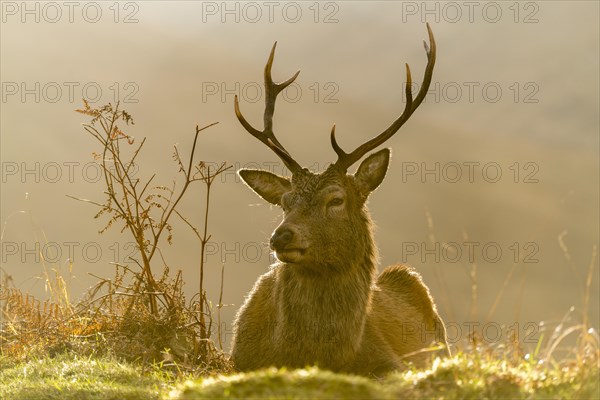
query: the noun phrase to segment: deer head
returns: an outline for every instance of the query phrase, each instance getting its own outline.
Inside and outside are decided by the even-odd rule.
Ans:
[[[370,193],[378,187],[384,178],[389,164],[390,149],[382,149],[368,156],[360,165],[354,174],[347,174],[348,169],[370,151],[375,149],[392,137],[410,117],[423,101],[430,85],[436,57],[436,47],[433,33],[427,24],[430,45],[423,41],[428,60],[423,81],[417,96],[413,99],[411,73],[406,63],[406,104],[403,112],[386,130],[347,154],[337,143],[334,124],[330,136],[331,144],[338,160],[321,173],[313,173],[299,165],[275,136],[273,129],[273,115],[277,95],[296,79],[300,71],[285,82],[273,83],[271,72],[276,45],[272,49],[264,71],[265,93],[264,130],[260,131],[253,127],[241,113],[237,96],[234,103],[236,116],[245,129],[277,154],[292,174],[291,179],[260,170],[243,169],[238,172],[243,180],[261,197],[272,204],[281,206],[284,212],[284,219],[271,236],[270,246],[280,261],[290,264],[305,266],[305,270],[315,273],[343,268],[347,269],[349,265],[373,265],[376,250],[372,240],[370,219],[365,204]]]

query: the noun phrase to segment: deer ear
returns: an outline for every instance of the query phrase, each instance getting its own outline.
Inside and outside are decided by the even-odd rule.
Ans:
[[[390,149],[383,149],[368,156],[360,165],[355,175],[356,180],[364,194],[367,195],[379,186],[385,177],[388,168],[390,157]]]
[[[242,169],[238,171],[239,175],[250,188],[262,198],[272,204],[277,205],[281,205],[281,199],[282,195],[291,190],[291,184],[288,179],[263,170]]]

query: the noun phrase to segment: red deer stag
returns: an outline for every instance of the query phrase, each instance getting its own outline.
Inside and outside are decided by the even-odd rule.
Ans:
[[[258,279],[235,318],[232,358],[237,368],[243,371],[272,366],[299,367],[314,365],[327,369],[369,375],[377,375],[400,368],[408,361],[423,365],[432,354],[426,350],[435,342],[445,345],[443,353],[448,355],[445,328],[428,289],[417,272],[408,266],[396,265],[388,267],[377,277],[377,250],[373,237],[373,226],[366,204],[369,194],[377,188],[385,177],[390,158],[390,149],[382,149],[368,156],[353,175],[346,173],[349,167],[393,136],[423,101],[430,84],[436,56],[436,46],[431,29],[427,24],[430,46],[424,42],[428,60],[422,85],[416,97],[412,97],[410,68],[407,63],[406,104],[403,113],[388,129],[350,153],[343,151],[336,141],[334,126],[331,132],[331,144],[339,159],[322,173],[315,174],[300,166],[276,138],[273,129],[273,115],[277,95],[295,80],[300,71],[283,83],[274,83],[271,74],[276,42],[271,52],[264,73],[266,96],[263,131],[256,130],[241,114],[237,96],[235,100],[235,114],[244,128],[277,154],[292,174],[291,179],[260,170],[243,169],[239,171],[241,178],[263,199],[283,209],[284,217],[270,238],[270,246],[279,262]]]

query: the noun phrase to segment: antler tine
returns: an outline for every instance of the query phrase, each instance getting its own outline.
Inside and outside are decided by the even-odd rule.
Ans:
[[[379,146],[392,137],[409,118],[420,105],[424,99],[430,86],[431,81],[436,58],[436,43],[431,28],[427,22],[427,27],[430,45],[429,47],[424,40],[424,45],[428,60],[425,70],[423,82],[417,95],[413,101],[412,90],[412,81],[410,69],[408,64],[406,64],[406,73],[407,77],[405,90],[407,101],[403,112],[400,117],[396,120],[383,132],[374,138],[366,142],[350,153],[345,153],[338,144],[335,138],[335,124],[331,132],[331,144],[338,157],[336,165],[342,169],[346,170],[357,161],[363,157],[367,152]]]
[[[245,118],[240,111],[238,98],[236,94],[234,101],[234,106],[236,115],[239,121],[247,131],[266,145],[280,157],[288,169],[293,173],[303,168],[298,164],[277,139],[273,131],[273,117],[276,99],[277,95],[288,86],[296,79],[300,72],[299,70],[290,79],[278,84],[272,80],[271,71],[277,42],[275,42],[272,49],[265,68],[264,75],[265,97],[264,126],[263,132],[253,127]]]

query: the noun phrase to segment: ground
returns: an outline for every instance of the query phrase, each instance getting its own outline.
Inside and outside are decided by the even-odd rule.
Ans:
[[[166,372],[164,366],[156,365],[150,368],[124,363],[108,357],[97,359],[63,355],[14,364],[4,359],[0,359],[0,392],[2,399],[11,400],[63,399],[92,400],[138,400],[147,399],[168,400],[265,398],[272,399],[341,399],[395,399],[399,398],[422,399],[546,399],[551,398],[574,399],[592,399],[600,397],[598,365],[547,366],[527,359],[517,364],[488,356],[461,353],[449,359],[436,360],[429,370],[409,370],[392,374],[379,381],[367,378],[334,373],[313,368],[291,371],[271,369],[242,374],[220,375],[201,378],[187,377]]]

